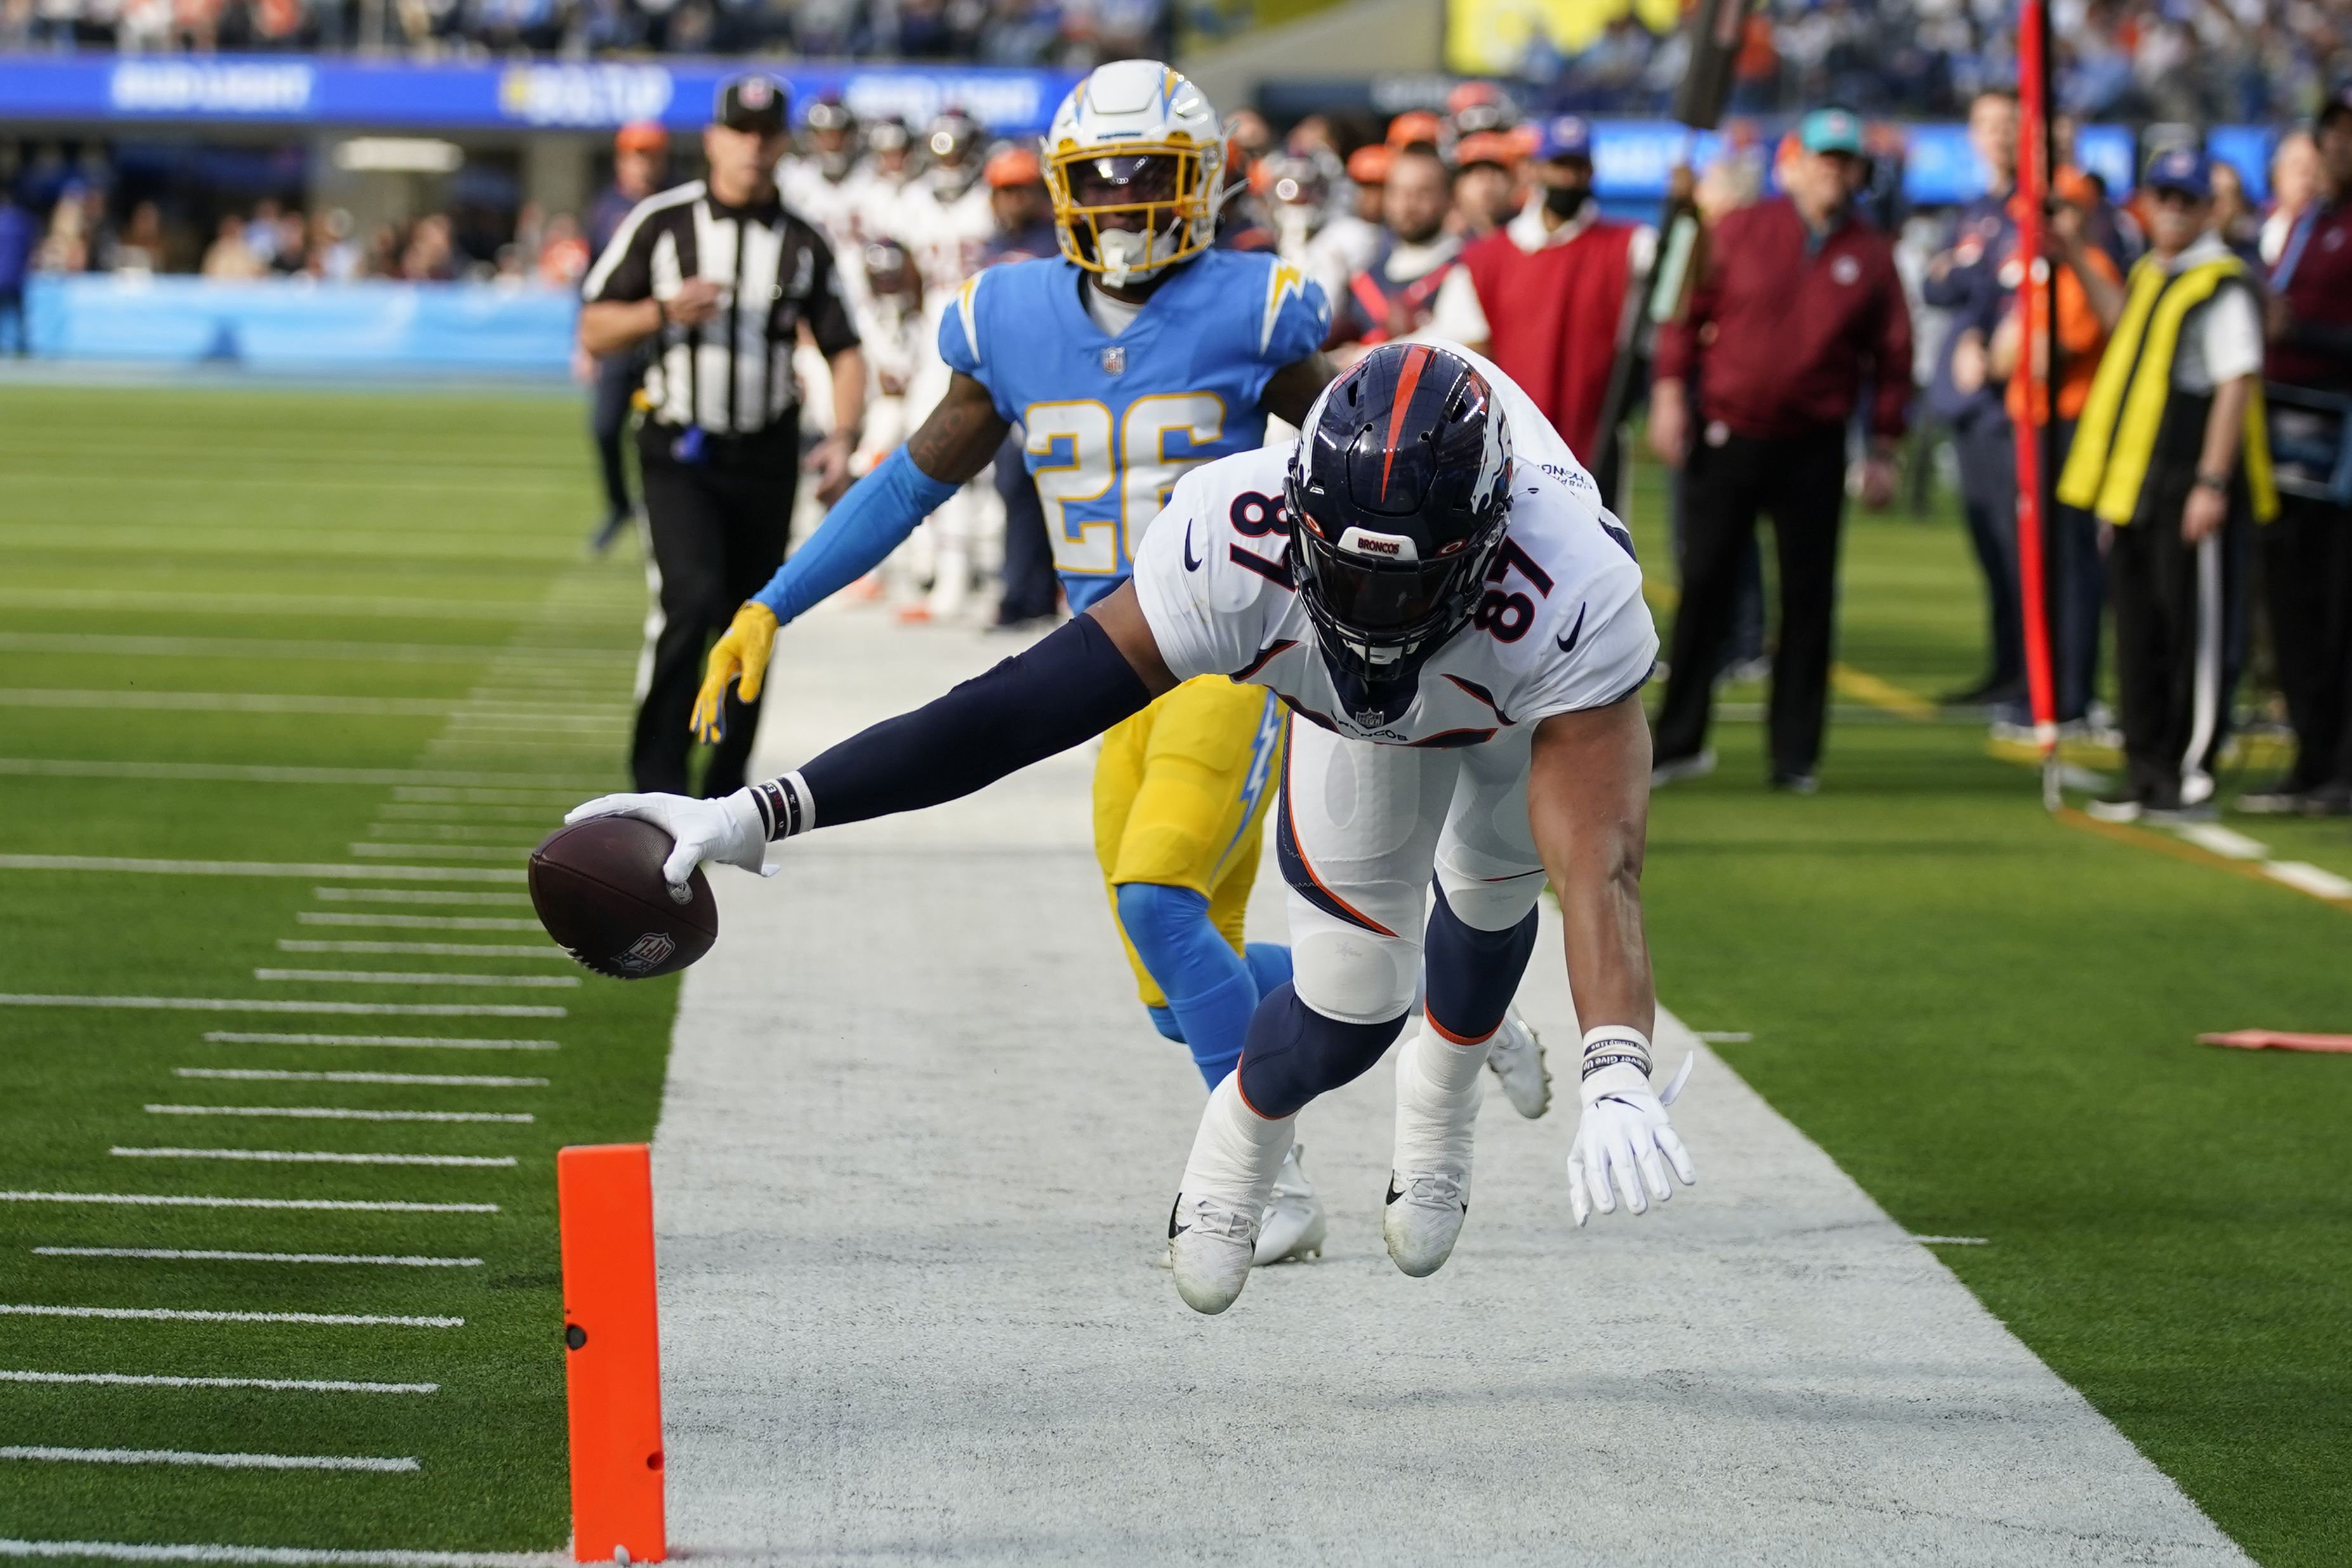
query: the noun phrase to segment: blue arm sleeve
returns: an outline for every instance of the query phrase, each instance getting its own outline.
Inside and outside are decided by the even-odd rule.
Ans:
[[[875,569],[929,515],[961,487],[931,477],[916,466],[902,444],[849,490],[831,510],[816,531],[753,598],[772,610],[782,626]]]
[[[1080,614],[1022,653],[955,687],[924,707],[874,726],[807,762],[797,776],[814,803],[801,820],[810,825],[834,825],[920,809],[961,797],[1022,768],[1089,739],[1147,706],[1150,697],[1134,669],[1094,617]],[[787,811],[786,831],[796,831]]]

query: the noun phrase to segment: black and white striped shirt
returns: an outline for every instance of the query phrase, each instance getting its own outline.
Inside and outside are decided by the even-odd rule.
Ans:
[[[720,203],[699,180],[648,197],[629,214],[583,283],[584,303],[672,299],[687,278],[699,277],[722,285],[719,314],[697,327],[668,325],[659,333],[644,387],[656,423],[675,427],[698,425],[716,434],[749,434],[797,416],[798,390],[791,363],[798,327],[805,321],[817,348],[828,358],[859,343],[833,257],[818,231],[771,197],[765,204],[734,208]]]

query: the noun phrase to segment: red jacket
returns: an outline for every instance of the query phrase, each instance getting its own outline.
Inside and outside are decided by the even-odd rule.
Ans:
[[[1850,217],[1809,256],[1807,227],[1788,198],[1777,198],[1726,214],[1708,235],[1708,261],[1682,319],[1659,331],[1654,358],[1655,378],[1697,382],[1696,417],[1749,437],[1783,437],[1843,424],[1853,414],[1865,379],[1875,388],[1869,424],[1874,435],[1901,435],[1912,391],[1912,328],[1891,245],[1877,230]]]
[[[1463,256],[1490,327],[1488,355],[1537,404],[1581,461],[1591,465],[1600,455],[1597,425],[1611,371],[1628,281],[1632,226],[1601,220],[1571,240],[1529,254],[1523,251],[1501,230],[1473,245]]]
[[[2294,324],[2284,338],[2270,345],[2265,373],[2273,380],[2312,388],[2352,391],[2352,201],[2338,200],[2323,207],[2314,219],[2281,293],[2294,313]],[[2280,268],[2286,266],[2289,254],[2282,252]]]

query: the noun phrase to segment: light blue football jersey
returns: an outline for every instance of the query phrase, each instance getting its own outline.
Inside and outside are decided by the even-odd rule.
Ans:
[[[973,275],[954,296],[940,329],[940,350],[946,363],[986,386],[1001,416],[1022,426],[1056,564],[1073,611],[1083,611],[1126,580],[1144,531],[1181,475],[1196,465],[1262,444],[1265,418],[1257,404],[1271,374],[1317,350],[1328,331],[1329,308],[1319,287],[1269,254],[1211,250],[1181,266],[1118,338],[1108,337],[1088,316],[1079,293],[1087,274],[1061,257],[996,267]]]

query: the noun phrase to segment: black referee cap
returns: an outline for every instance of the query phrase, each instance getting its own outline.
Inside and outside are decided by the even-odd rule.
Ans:
[[[777,135],[786,130],[788,96],[785,88],[772,78],[757,72],[730,78],[720,85],[714,102],[713,121],[731,130]]]

